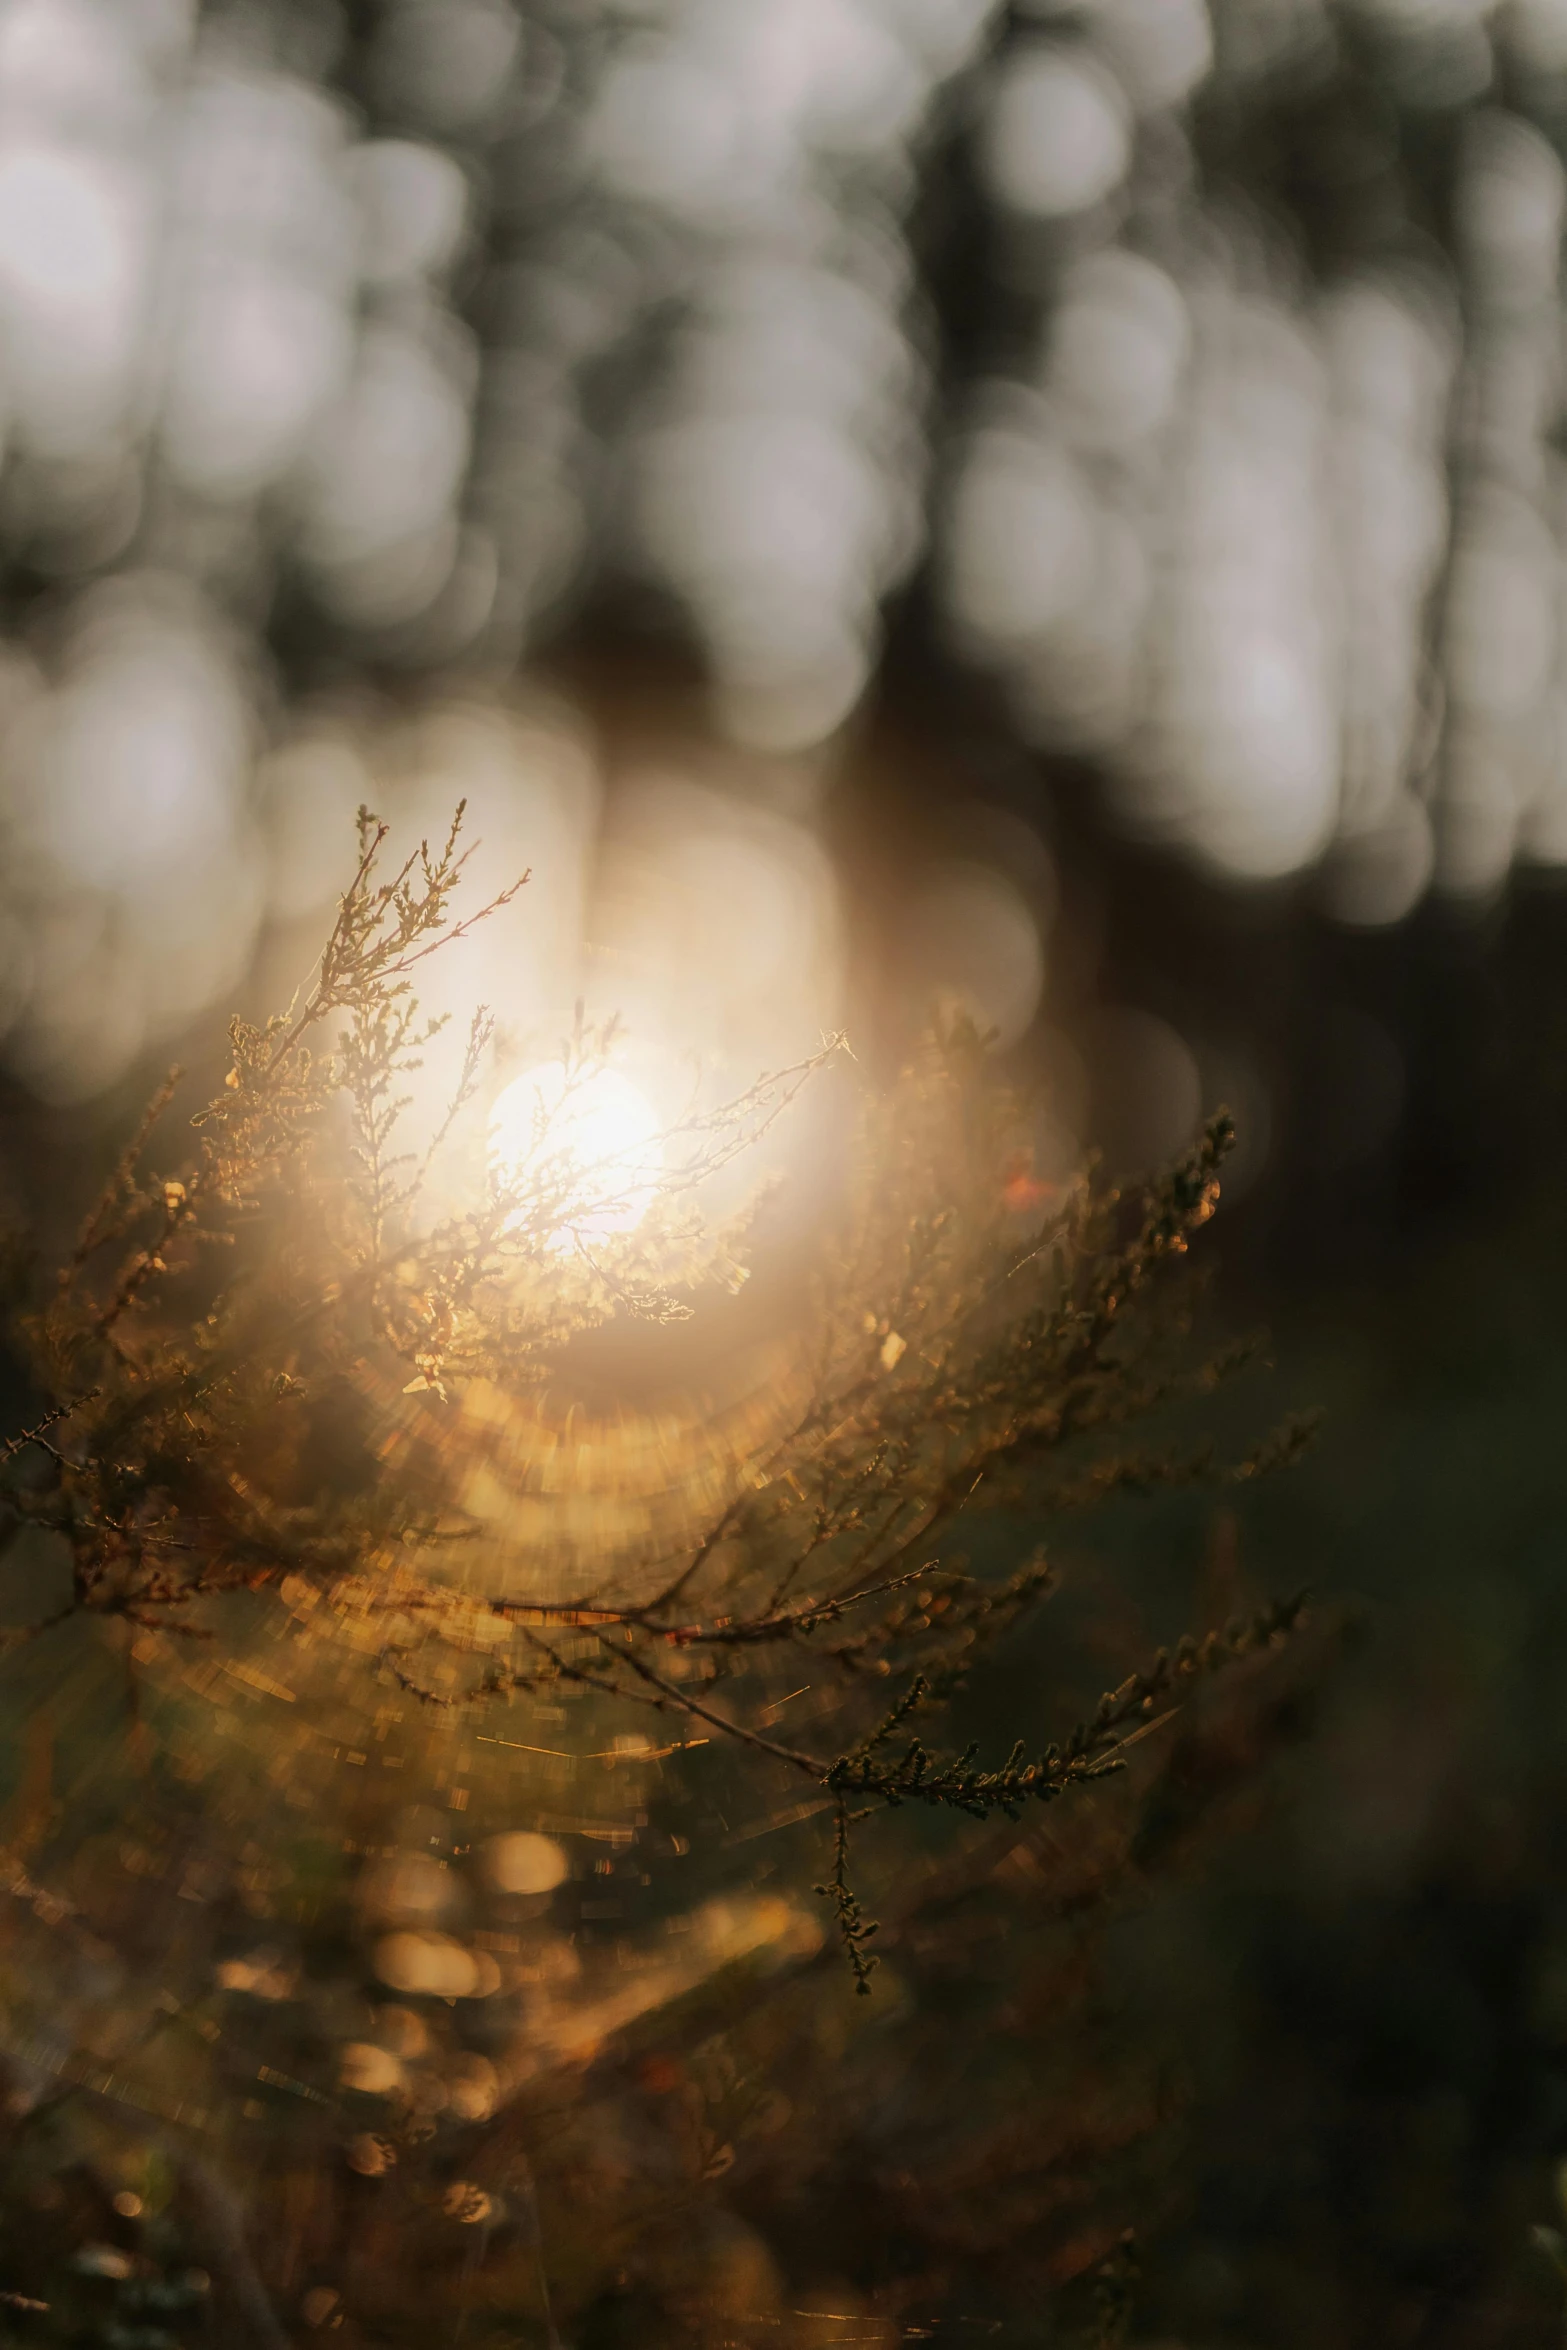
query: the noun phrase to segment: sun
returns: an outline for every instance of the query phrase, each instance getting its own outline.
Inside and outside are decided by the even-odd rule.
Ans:
[[[568,1200],[561,1222],[562,1243],[632,1230],[644,1220],[664,1165],[658,1117],[644,1093],[618,1070],[603,1067],[572,1073],[559,1061],[541,1064],[509,1083],[492,1105],[489,1122],[490,1163],[503,1182],[561,1182]]]

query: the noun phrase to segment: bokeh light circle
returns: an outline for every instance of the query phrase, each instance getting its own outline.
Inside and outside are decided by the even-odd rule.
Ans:
[[[634,1230],[648,1212],[663,1165],[659,1118],[645,1094],[620,1071],[606,1066],[572,1072],[560,1061],[538,1065],[507,1085],[492,1106],[489,1122],[491,1170],[499,1182],[551,1194],[558,1188],[564,1195],[559,1232],[564,1243]]]

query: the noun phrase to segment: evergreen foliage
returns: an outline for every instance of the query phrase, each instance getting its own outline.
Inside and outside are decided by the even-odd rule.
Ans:
[[[224,1087],[196,1118],[200,1154],[168,1176],[143,1171],[171,1086],[158,1094],[27,1331],[47,1409],[0,1458],[9,1523],[62,1530],[72,1547],[74,1610],[187,1633],[201,1600],[301,1577],[319,1591],[419,1623],[415,1646],[473,1646],[476,1608],[510,1634],[466,1695],[536,1692],[564,1680],[689,1720],[783,1761],[838,1797],[1008,1813],[1120,1768],[1124,1746],[1200,1671],[1290,1630],[1298,1602],[1155,1659],[1040,1757],[934,1759],[918,1737],[888,1761],[895,1734],[939,1704],[982,1644],[1011,1628],[1050,1585],[1038,1560],[991,1588],[945,1560],[964,1513],[1013,1500],[1067,1449],[1134,1425],[1228,1364],[1185,1365],[1148,1297],[1213,1213],[1234,1128],[1221,1113],[1187,1156],[1137,1199],[1081,1181],[1060,1201],[1044,1198],[1017,1153],[1022,1108],[995,1079],[978,1036],[955,1029],[868,1112],[858,1198],[814,1299],[802,1406],[736,1477],[724,1502],[674,1559],[619,1560],[609,1585],[544,1602],[519,1574],[482,1599],[402,1563],[410,1545],[431,1557],[468,1536],[460,1478],[423,1422],[477,1378],[514,1393],[548,1381],[572,1337],[619,1310],[658,1317],[684,1312],[669,1276],[700,1274],[703,1243],[679,1208],[792,1098],[820,1061],[764,1079],[743,1097],[674,1127],[650,1232],[584,1241],[638,1180],[624,1162],[584,1168],[557,1142],[542,1104],[526,1164],[486,1170],[471,1205],[420,1219],[431,1164],[477,1093],[494,1022],[478,1009],[447,1115],[418,1151],[400,1147],[406,1081],[440,1024],[421,1019],[413,973],[516,894],[457,915],[462,807],[445,840],[379,877],[387,827],[360,811],[360,860],[305,998],[259,1026],[235,1019]],[[347,1389],[360,1400],[400,1385],[415,1441],[363,1482],[310,1481],[301,1464],[321,1455],[321,1417]],[[785,1653],[832,1688],[831,1743],[795,1746],[759,1729]],[[1096,1457],[1058,1501],[1192,1476],[1208,1462],[1118,1449]],[[835,1899],[862,1990],[869,1981],[845,1869],[841,1807]],[[611,1038],[578,1033],[567,1050],[568,1092],[600,1065]],[[1294,1427],[1224,1474],[1243,1478],[1300,1443]],[[400,1685],[439,1703],[408,1659],[389,1644],[383,1660]],[[909,1675],[904,1694],[876,1715],[877,1683]]]
[[[868,1815],[910,1807],[1000,1825],[1106,1780],[1218,1668],[1278,1647],[1301,1620],[1294,1598],[1158,1652],[1053,1744],[940,1747],[942,1713],[1053,1588],[1052,1562],[1033,1542],[1008,1573],[975,1565],[983,1512],[999,1530],[1154,1485],[1244,1479],[1295,1455],[1307,1431],[1288,1425],[1236,1461],[1156,1442],[1145,1431],[1247,1359],[1193,1349],[1190,1285],[1173,1278],[1214,1209],[1232,1128],[1221,1115],[1167,1175],[1130,1193],[1086,1176],[1058,1191],[1032,1174],[1027,1113],[972,1030],[950,1027],[882,1090],[864,1086],[844,1200],[784,1349],[767,1428],[709,1452],[680,1511],[650,1511],[590,1567],[572,1538],[523,1540],[481,1493],[504,1480],[513,1415],[561,1409],[585,1334],[619,1319],[670,1322],[700,1310],[704,1285],[737,1280],[748,1224],[703,1216],[703,1188],[845,1053],[838,1042],[712,1110],[694,1102],[661,1138],[656,1199],[635,1229],[614,1228],[648,1169],[623,1157],[585,1166],[543,1100],[521,1164],[497,1164],[478,1116],[493,1037],[488,1013],[474,1015],[454,1096],[432,1132],[407,1140],[409,1080],[435,1031],[416,1002],[419,964],[495,909],[461,912],[461,808],[445,841],[382,873],[386,828],[362,815],[360,862],[308,990],[262,1026],[233,1022],[231,1066],[171,1173],[149,1165],[173,1085],[159,1093],[62,1266],[18,1315],[40,1404],[0,1453],[7,1532],[69,1546],[70,1594],[11,1635],[18,1665],[65,1625],[118,1624],[134,1661],[179,1704],[221,1678],[341,1721],[345,1689],[378,1738],[405,1716],[551,1762],[566,1714],[579,1726],[557,1757],[643,1769],[700,1744],[802,1800],[773,1816],[831,1826],[827,1900],[858,1991],[871,1989],[873,1923],[854,1884],[850,1831]],[[493,2123],[492,2179],[423,2120],[396,2047],[352,2038],[327,1987],[281,2045],[256,2022],[270,2000],[305,1996],[281,1959],[231,1954],[217,1972],[251,2020],[220,2014],[176,1898],[159,2011],[135,2026],[184,2089],[130,2099],[181,2128],[260,2080],[310,2172],[337,2141],[356,2177],[425,2177],[419,2211],[476,2226],[532,2197],[517,2119],[586,2030],[594,2048],[654,2011],[812,1947],[778,1902],[736,1909],[714,1850],[695,1936],[706,1955],[597,1998],[591,2029],[556,2015],[505,2097],[488,2056],[447,2049],[449,2111]],[[390,1852],[382,1815],[362,1804],[320,1852],[273,1860],[244,1827],[233,1769],[181,1860],[162,1828],[135,1866],[159,1882],[224,1882],[250,1916],[316,1920],[340,1969],[353,1901],[396,1927],[402,1898],[342,1889],[344,1858]],[[48,1786],[12,1809],[8,1893],[90,1970],[115,1928],[46,1884]],[[436,1933],[412,1957],[377,1944],[379,1980],[435,2007],[466,1999],[518,1936],[492,1933],[477,1957]],[[8,1995],[12,2052],[93,2097],[126,2100],[123,2079],[77,2047],[42,2062],[49,2021],[13,1978]],[[265,2291],[234,2250],[215,2256],[238,2332],[268,2340]],[[580,1027],[564,1048],[565,1102],[602,1067],[615,1039]],[[171,1785],[201,1783],[221,1742],[170,1733]],[[311,1808],[306,1764],[286,1753],[246,1770]],[[191,2294],[177,2266],[135,2270],[136,2290]],[[530,2292],[555,2340],[534,2222]],[[202,2206],[205,2156],[181,2170],[186,2206]],[[624,1726],[653,1714],[674,1734],[662,1748]],[[907,1934],[930,1887],[887,1922]],[[280,1628],[259,1647],[258,1605]],[[569,2135],[550,2175],[570,2175]]]

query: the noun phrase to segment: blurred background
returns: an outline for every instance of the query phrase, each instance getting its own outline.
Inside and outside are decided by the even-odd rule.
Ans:
[[[466,791],[494,873],[530,864],[536,884],[483,979],[506,1022],[547,1025],[580,994],[746,1073],[841,1020],[880,1043],[936,1000],[966,1003],[1051,1076],[1064,1151],[1091,1137],[1128,1165],[1171,1149],[1216,1093],[1234,1100],[1270,1230],[1302,1173],[1339,1249],[1347,1192],[1379,1241],[1467,1158],[1468,1088],[1497,1074],[1482,993],[1549,927],[1567,832],[1560,460],[1567,12],[1548,0],[1199,1],[771,0],[768,6],[157,0],[8,0],[0,15],[1,1024],[18,1097],[89,1115],[263,968],[298,961],[342,879],[357,802],[428,823]]]
[[[1258,1591],[1307,1583],[1359,1607],[1366,1634],[1256,1830],[1183,1892],[1115,1991],[1138,2030],[1179,2042],[1192,2073],[1182,2209],[1153,2260],[1148,2336],[1212,2344],[1556,2340],[1560,2293],[1527,2241],[1567,2147],[1567,1748],[1564,1743],[1567,873],[1567,0],[43,0],[0,1],[0,1176],[20,1214],[67,1193],[168,1059],[216,1051],[221,1015],[293,987],[349,868],[357,803],[433,831],[465,793],[487,875],[534,880],[451,980],[520,1037],[558,1034],[576,999],[625,1016],[637,1051],[743,1082],[842,1025],[874,1064],[939,1004],[970,1009],[1044,1090],[1049,1172],[1095,1144],[1117,1170],[1165,1157],[1223,1100],[1243,1133],[1217,1250],[1222,1311],[1273,1327],[1277,1401],[1329,1407],[1315,1460],[1227,1532]],[[1198,1505],[1177,1501],[1096,1536],[1155,1611],[1184,1608],[1216,1540]]]

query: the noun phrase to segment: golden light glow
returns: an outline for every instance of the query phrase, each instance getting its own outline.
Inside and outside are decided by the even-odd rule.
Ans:
[[[540,1065],[510,1083],[496,1099],[489,1118],[491,1164],[503,1181],[562,1185],[568,1198],[560,1229],[563,1243],[632,1230],[644,1219],[663,1167],[659,1119],[643,1092],[617,1069],[601,1068],[572,1072],[559,1062]]]

